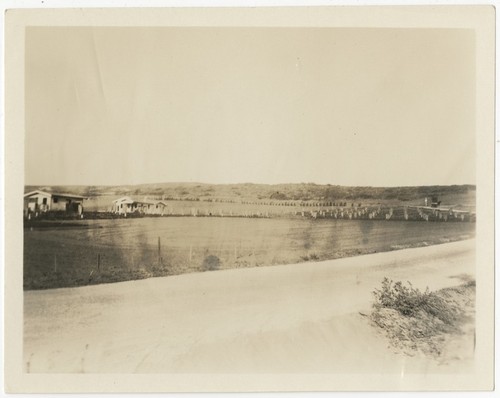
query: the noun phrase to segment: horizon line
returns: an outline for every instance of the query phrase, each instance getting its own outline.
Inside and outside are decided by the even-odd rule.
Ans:
[[[462,183],[440,184],[416,185],[347,185],[327,183],[305,182],[290,182],[272,183],[250,182],[239,182],[219,183],[192,181],[172,181],[168,182],[157,182],[135,183],[111,184],[31,184],[24,183],[24,187],[30,186],[35,187],[45,186],[50,187],[72,186],[99,187],[108,187],[133,186],[158,185],[169,184],[210,185],[216,185],[221,186],[226,185],[263,185],[267,186],[286,185],[309,185],[338,187],[355,188],[400,188],[423,187],[446,186],[472,186],[476,187],[476,183]]]

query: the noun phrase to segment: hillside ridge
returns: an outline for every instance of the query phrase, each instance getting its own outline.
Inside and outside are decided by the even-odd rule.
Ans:
[[[184,199],[203,198],[260,200],[288,200],[319,201],[344,199],[360,200],[364,199],[379,200],[392,200],[409,201],[425,197],[436,196],[460,195],[475,196],[476,186],[471,184],[457,185],[409,186],[399,187],[385,187],[325,185],[311,183],[265,184],[242,183],[236,184],[214,184],[191,182],[187,183],[166,183],[106,186],[62,185],[55,186],[29,185],[25,186],[25,192],[39,189],[54,192],[69,192],[90,197],[112,195],[156,196],[166,198]]]

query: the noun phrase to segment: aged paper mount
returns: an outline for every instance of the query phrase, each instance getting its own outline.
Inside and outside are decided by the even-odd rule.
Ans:
[[[5,239],[6,258],[5,263],[5,379],[7,392],[233,392],[258,391],[410,391],[487,390],[493,389],[494,283],[494,136],[494,29],[495,14],[492,6],[457,6],[423,7],[409,7],[334,7],[223,9],[105,9],[9,10],[6,15],[5,42],[6,88],[6,118],[5,141],[6,156]],[[474,31],[476,42],[476,184],[477,188],[476,265],[477,296],[476,313],[476,360],[473,372],[458,374],[377,374],[375,370],[372,374],[99,374],[27,374],[23,362],[23,236],[22,211],[25,171],[24,147],[25,115],[24,91],[25,87],[25,29],[32,26],[111,27],[286,27],[290,28],[313,27],[452,29],[469,29]]]

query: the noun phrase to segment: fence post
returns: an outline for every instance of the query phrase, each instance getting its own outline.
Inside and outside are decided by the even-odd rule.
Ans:
[[[158,266],[162,265],[161,264],[161,241],[159,236],[158,238]]]

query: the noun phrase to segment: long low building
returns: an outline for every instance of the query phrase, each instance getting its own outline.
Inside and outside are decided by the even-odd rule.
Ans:
[[[83,196],[66,193],[59,193],[47,192],[39,190],[35,190],[24,194],[24,214],[26,217],[37,216],[44,213],[51,212],[62,212],[70,214],[81,215],[83,212],[83,201],[87,198]]]
[[[165,202],[158,200],[146,200],[138,201],[127,196],[114,200],[112,206],[111,211],[116,214],[146,214],[161,215],[166,214],[167,205]]]

